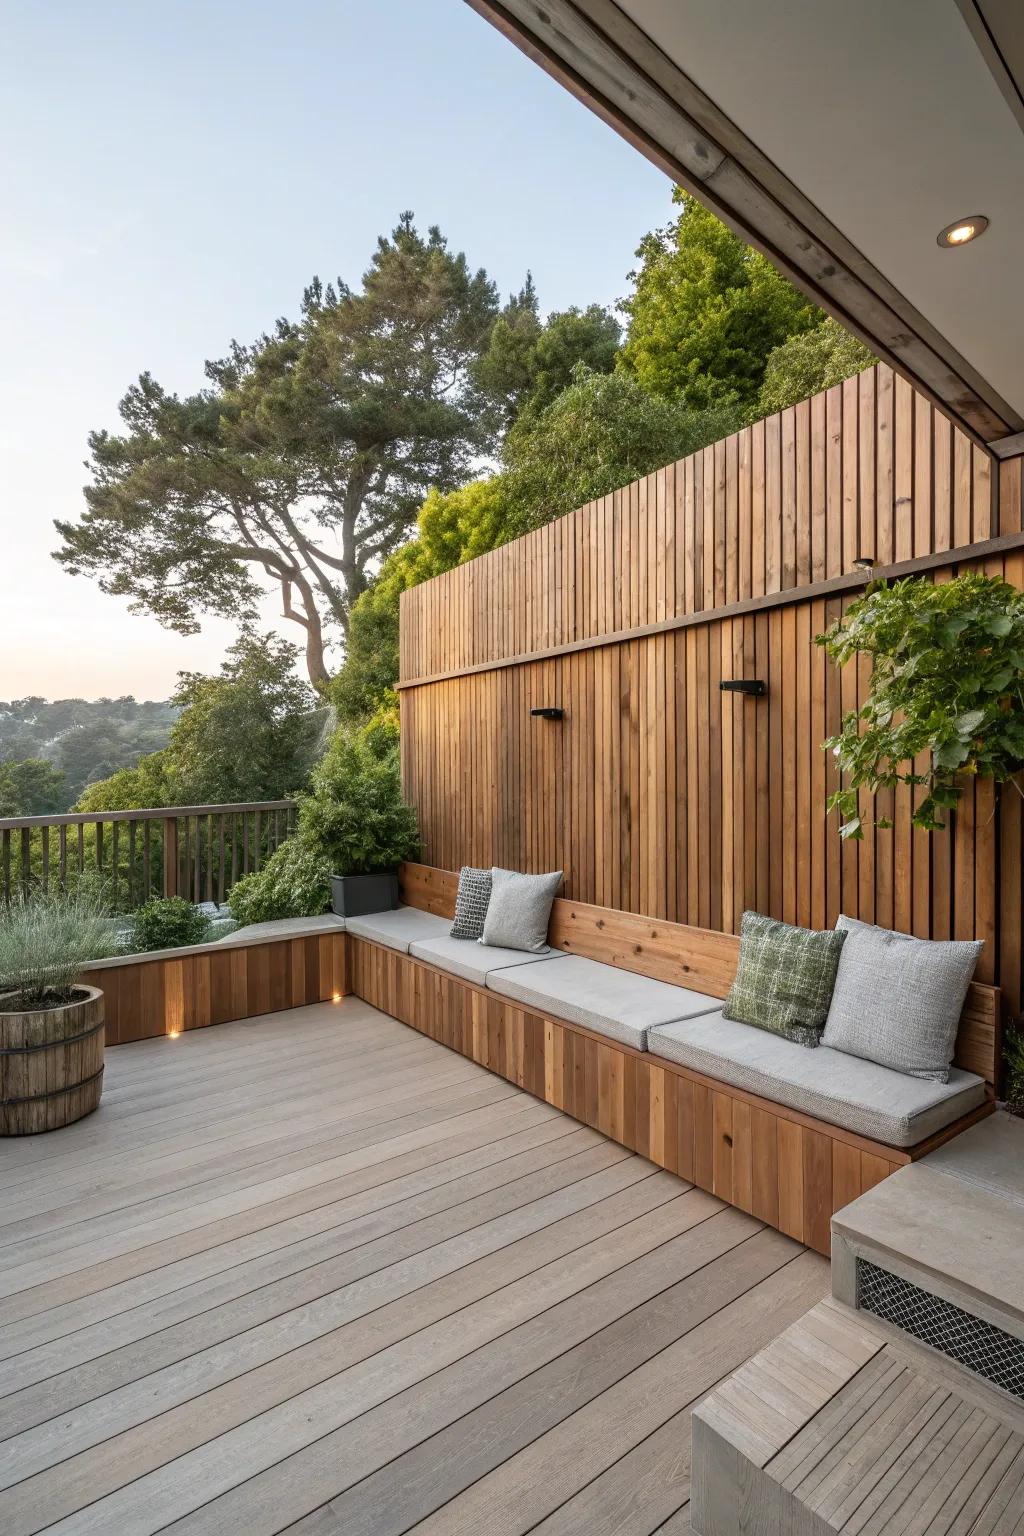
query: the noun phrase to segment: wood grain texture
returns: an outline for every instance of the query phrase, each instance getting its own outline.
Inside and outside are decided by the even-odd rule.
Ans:
[[[727,995],[735,973],[739,950],[739,936],[561,898],[554,901],[548,936],[553,947],[723,998]],[[1000,1052],[1000,989],[977,981],[968,988],[957,1041],[955,1064],[994,1083]],[[415,864],[403,865],[400,876],[403,901],[442,916],[453,916],[458,877],[456,872]]]
[[[55,1130],[73,1123],[94,1111],[101,1100],[104,1066],[104,996],[99,990],[80,988],[71,1001],[59,1007],[28,1012],[0,1012],[0,1136],[22,1136]]]
[[[353,991],[369,1003],[654,1162],[821,1253],[830,1253],[830,1215],[886,1176],[938,1144],[938,1137],[909,1150],[888,1147],[567,1023],[540,1015],[414,958],[350,935],[350,972]],[[950,1135],[991,1110],[986,1106],[944,1134]]]
[[[636,1529],[652,1530],[684,1506],[688,1495],[687,1418],[697,1397],[826,1293],[828,1267],[814,1254],[356,999],[348,999],[112,1051],[102,1111],[53,1137],[0,1144],[0,1277],[0,1528],[9,1536],[49,1531],[147,1536],[166,1530],[234,1536],[391,1534],[457,1513],[460,1528],[525,1530],[548,1517],[562,1536],[592,1534],[619,1507]],[[498,1027],[486,1049],[517,1052]]]
[[[345,934],[341,932],[273,940],[257,945],[232,945],[162,958],[131,957],[120,964],[84,974],[85,983],[103,990],[108,1046],[162,1036],[327,1000],[347,993]]]
[[[865,664],[836,671],[814,641],[847,606],[860,554],[880,562],[925,561],[936,581],[969,567],[968,547],[992,538],[1004,540],[972,565],[1024,587],[1024,550],[1006,545],[1021,536],[1020,464],[991,462],[905,382],[882,365],[402,595],[403,783],[418,812],[429,865],[495,864],[532,871],[562,868],[570,901],[733,934],[747,908],[810,927],[832,926],[840,912],[929,938],[978,937],[986,941],[976,978],[1000,986],[1008,1014],[1024,1006],[1020,929],[1024,835],[1018,795],[970,786],[946,833],[930,835],[912,829],[913,793],[903,788],[877,807],[894,826],[870,829],[863,843],[844,843],[824,803],[836,784],[835,764],[820,745],[864,699],[870,676]],[[721,681],[761,678],[769,691],[761,699],[719,691]],[[530,716],[541,704],[563,708],[559,722]],[[757,611],[741,608],[760,601],[785,604]]]

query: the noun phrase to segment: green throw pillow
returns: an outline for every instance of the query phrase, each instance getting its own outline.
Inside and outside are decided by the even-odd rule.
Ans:
[[[740,953],[735,979],[722,1011],[724,1016],[780,1035],[804,1046],[817,1046],[829,1012],[840,955],[846,935],[844,930],[815,931],[799,928],[754,912],[745,912],[742,919]]]

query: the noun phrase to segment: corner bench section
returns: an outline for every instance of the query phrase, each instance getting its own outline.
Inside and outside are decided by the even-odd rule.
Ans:
[[[901,1148],[873,1140],[685,1066],[609,1038],[429,963],[349,932],[349,986],[363,999],[658,1164],[828,1256],[830,1216],[892,1173],[991,1111],[988,1101],[916,1147]],[[720,998],[728,991],[739,945],[735,937],[558,900],[549,930],[553,947]],[[972,986],[961,1034],[960,1065],[993,1081],[997,1047],[998,994],[995,988]],[[438,917],[451,917],[457,878],[452,872],[408,865],[403,876],[403,900]],[[537,962],[538,979],[547,962]]]

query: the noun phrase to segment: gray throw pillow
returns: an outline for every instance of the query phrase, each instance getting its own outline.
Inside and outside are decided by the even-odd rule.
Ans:
[[[984,943],[980,941],[926,941],[841,916],[836,929],[847,931],[822,1044],[919,1078],[947,1083],[966,992]]]
[[[459,881],[455,904],[454,919],[450,932],[450,937],[467,940],[479,940],[482,935],[492,887],[492,877],[490,869],[463,867],[459,874]]]
[[[493,867],[491,897],[480,942],[486,945],[540,953],[547,953],[547,930],[552,904],[562,884],[563,876],[561,871],[537,875],[522,874]]]
[[[816,1048],[828,1011],[840,956],[846,935],[832,930],[820,931],[803,929],[749,910],[742,915],[740,950],[735,979],[721,1010],[723,1017],[781,1035],[793,1043]]]

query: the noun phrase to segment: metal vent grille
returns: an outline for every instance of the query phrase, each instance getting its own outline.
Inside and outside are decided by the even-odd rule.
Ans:
[[[1024,1399],[1024,1341],[891,1273],[859,1258],[857,1264],[858,1304],[862,1309],[872,1313],[960,1363],[990,1382],[1019,1398]]]

